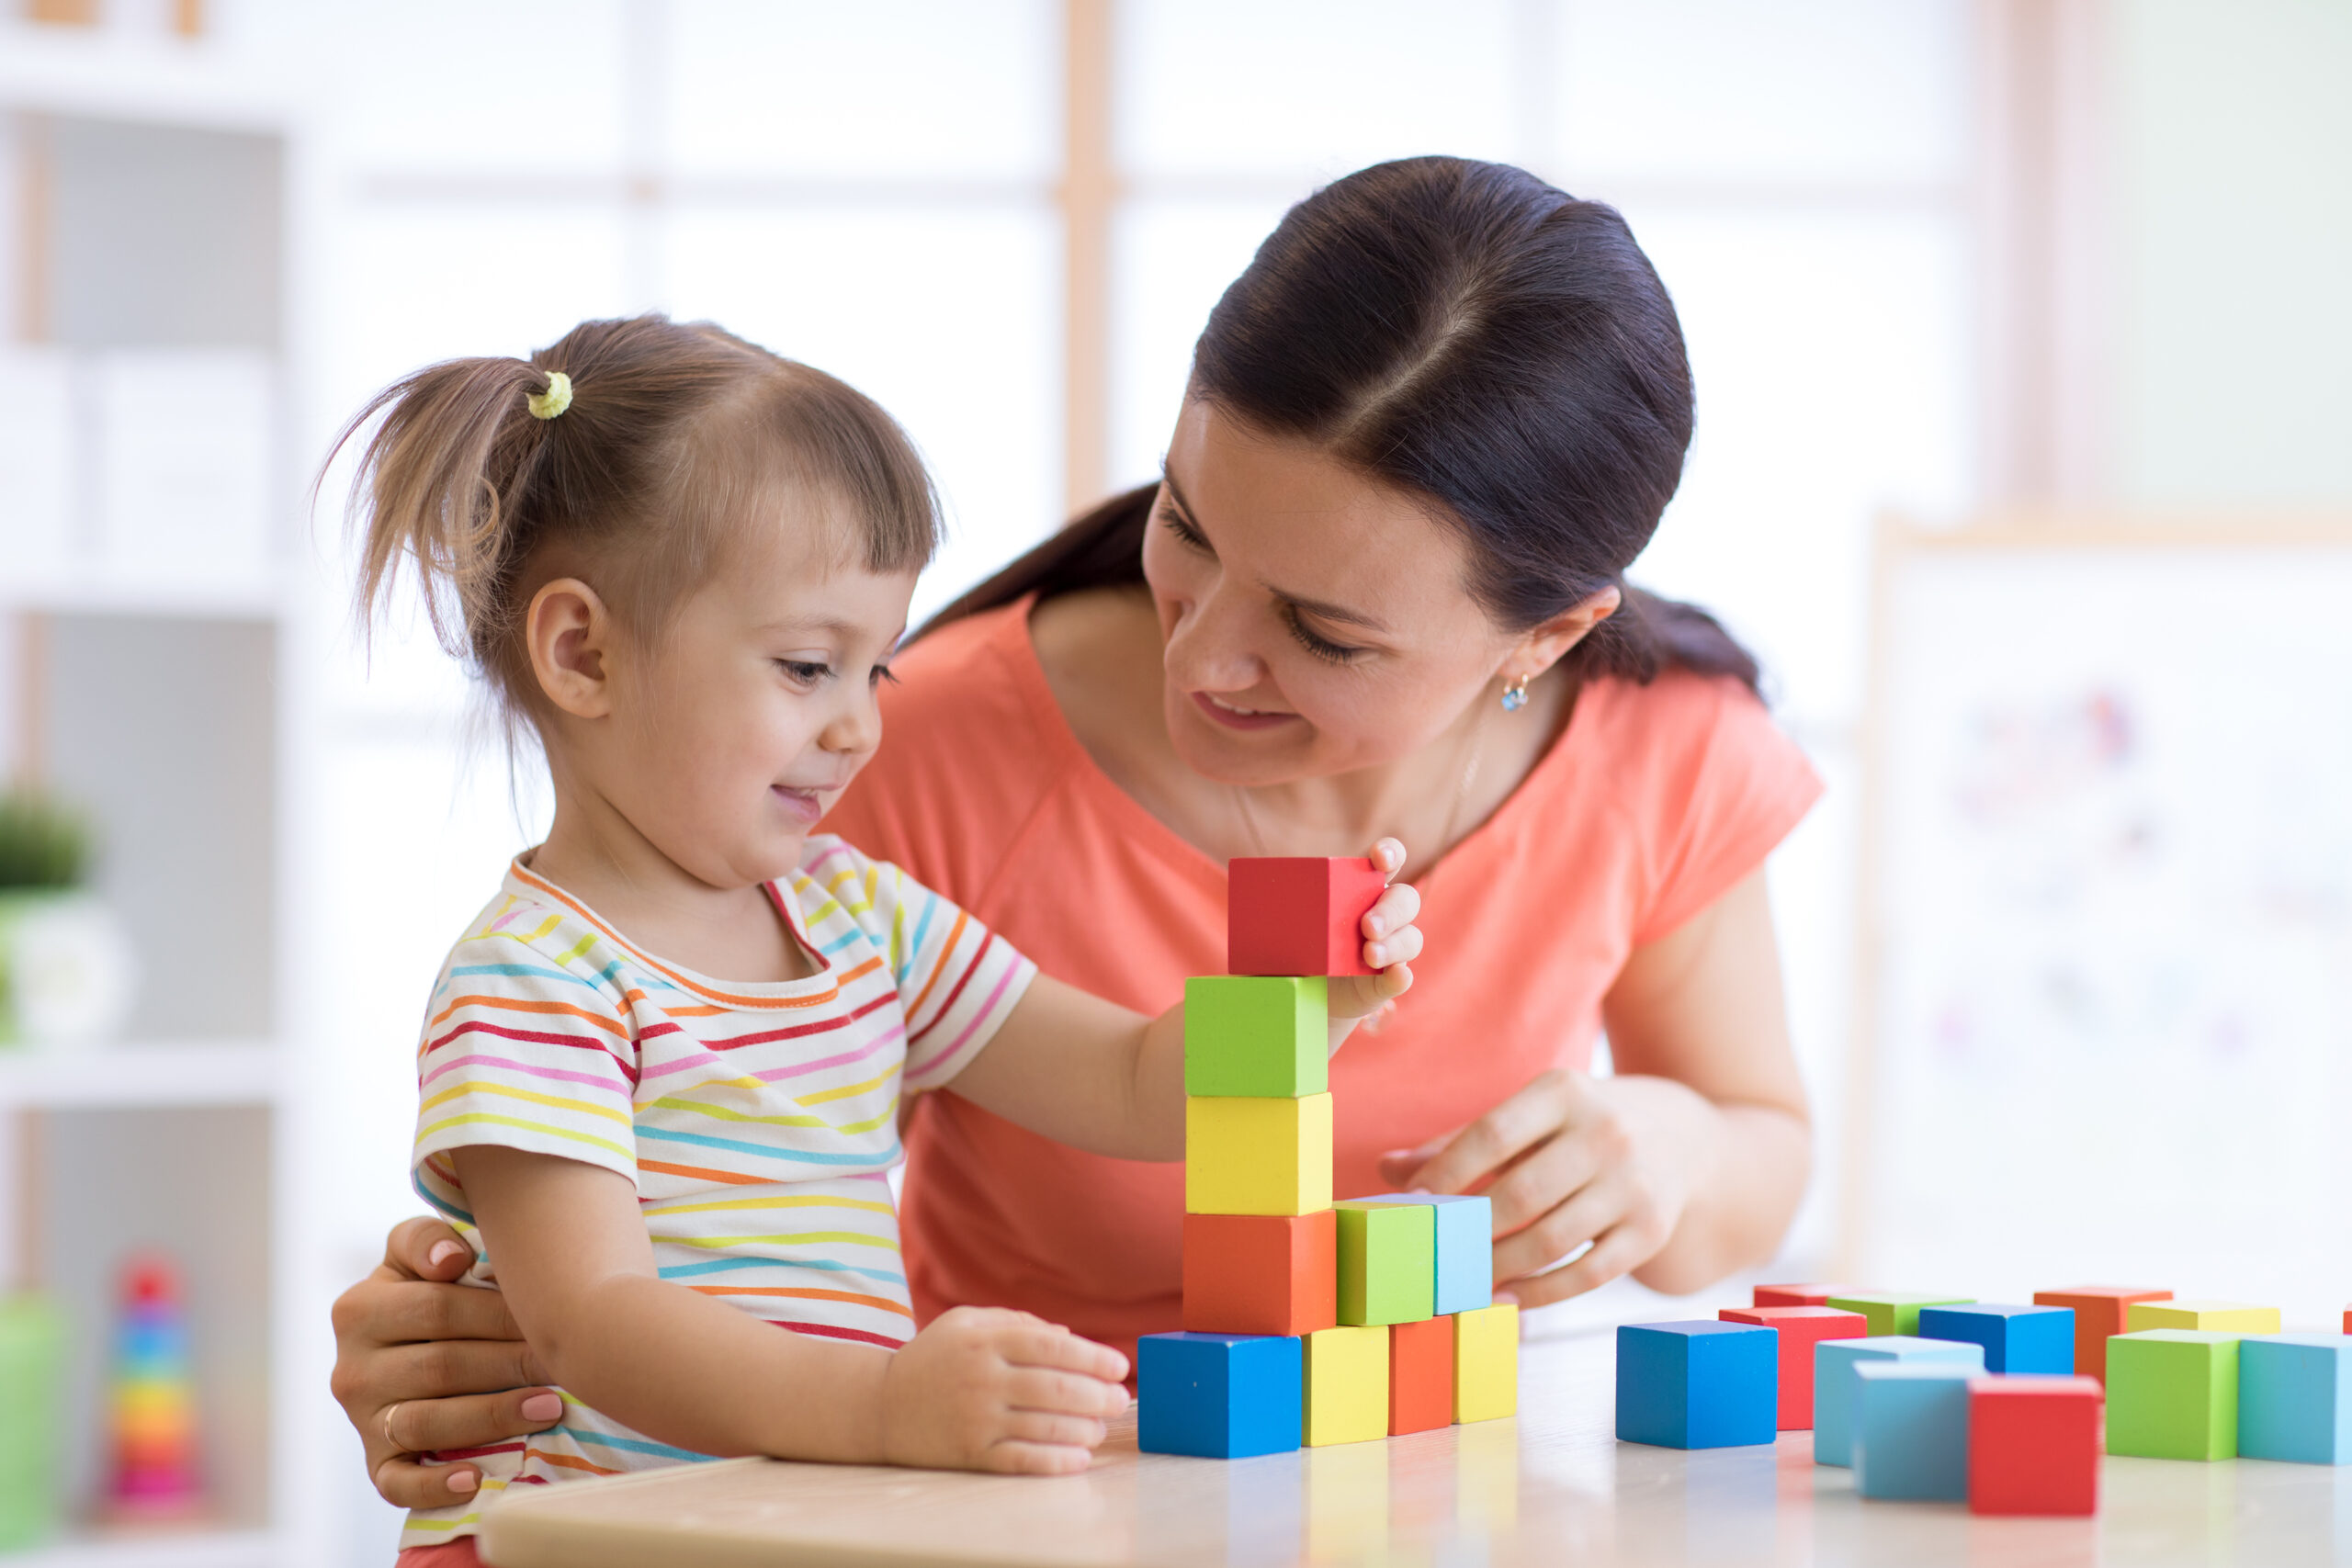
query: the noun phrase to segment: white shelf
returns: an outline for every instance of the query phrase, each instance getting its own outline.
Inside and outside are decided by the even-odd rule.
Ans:
[[[66,27],[0,20],[0,107],[52,114],[236,130],[268,131],[282,129],[300,106],[282,82],[264,77],[209,41],[183,40],[157,31],[152,36],[130,35],[110,28]]]
[[[153,574],[90,566],[53,571],[15,572],[0,583],[0,611],[47,613],[141,615],[228,620],[271,620],[283,614],[289,596],[285,578],[273,572],[221,577]]]
[[[0,1108],[45,1109],[146,1109],[267,1104],[277,1096],[283,1079],[284,1053],[273,1042],[146,1042],[85,1046],[0,1045]]]
[[[261,1530],[189,1530],[185,1532],[117,1536],[73,1535],[18,1555],[0,1552],[0,1563],[8,1568],[274,1568],[284,1560],[279,1538]]]

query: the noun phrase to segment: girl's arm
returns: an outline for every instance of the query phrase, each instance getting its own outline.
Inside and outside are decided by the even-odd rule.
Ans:
[[[1169,1160],[1182,1158],[1184,1140],[1182,1006],[1150,1019],[1040,974],[990,1041],[948,1085],[960,1096],[1043,1135],[1090,1152],[1126,1158]],[[1379,972],[1370,976],[1334,977],[1329,985],[1329,1048],[1336,1051],[1359,1020],[1406,991],[1412,982],[1409,962],[1420,953],[1418,893],[1408,885],[1391,885],[1363,919],[1364,962]],[[1405,847],[1391,838],[1375,844],[1370,858],[1386,877],[1405,863]]]
[[[702,1453],[1055,1473],[1084,1469],[1109,1417],[1126,1406],[1125,1357],[1024,1314],[992,1309],[954,1308],[898,1351],[785,1331],[712,1298],[660,1280],[632,1183],[615,1172],[579,1162],[496,1146],[465,1146],[451,1153],[514,1319],[555,1382],[599,1412],[663,1442]]]

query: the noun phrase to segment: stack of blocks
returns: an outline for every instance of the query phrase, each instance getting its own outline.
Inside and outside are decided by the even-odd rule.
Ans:
[[[1329,977],[1363,975],[1361,921],[1384,889],[1381,875],[1365,859],[1238,859],[1230,863],[1227,975],[1190,979],[1185,991],[1186,1206],[1183,1232],[1183,1332],[1144,1337],[1138,1343],[1139,1446],[1147,1451],[1233,1458],[1372,1438],[1511,1415],[1516,1407],[1517,1307],[1491,1304],[1491,1213],[1487,1198],[1402,1194],[1332,1202],[1332,1103],[1327,1078]]]

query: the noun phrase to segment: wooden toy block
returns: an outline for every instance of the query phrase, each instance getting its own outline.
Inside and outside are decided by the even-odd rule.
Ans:
[[[1752,1307],[1826,1306],[1831,1296],[1849,1293],[1851,1288],[1841,1284],[1798,1283],[1794,1284],[1759,1284],[1753,1287],[1751,1303]]]
[[[2132,1303],[2125,1312],[2125,1332],[2156,1329],[2187,1329],[2235,1334],[2278,1334],[2281,1330],[2281,1315],[2278,1308],[2211,1300],[2170,1300]]]
[[[2107,1450],[2109,1454],[2211,1461],[2235,1458],[2240,1335],[2183,1328],[2128,1331],[2108,1340]]]
[[[1183,1328],[1193,1332],[1296,1336],[1337,1324],[1337,1230],[1335,1211],[1326,1209],[1302,1215],[1186,1214],[1182,1237]]]
[[[1492,1302],[1492,1202],[1487,1197],[1419,1193],[1389,1193],[1365,1200],[1371,1202],[1427,1205],[1433,1210],[1435,1269],[1433,1312],[1440,1315],[1477,1310]]]
[[[1337,1204],[1338,1320],[1342,1325],[1398,1324],[1433,1316],[1435,1213],[1430,1206],[1354,1199]]]
[[[2038,1304],[2066,1307],[2075,1313],[2075,1373],[2104,1380],[2107,1339],[2125,1331],[2124,1314],[2130,1303],[2171,1298],[2170,1290],[2138,1287],[2080,1285],[2034,1292],[2033,1301]]]
[[[1304,1444],[1309,1448],[1376,1439],[1387,1435],[1389,1412],[1388,1382],[1390,1329],[1384,1325],[1341,1325],[1313,1332],[1304,1337]]]
[[[1929,1293],[1893,1292],[1850,1292],[1832,1296],[1824,1303],[1836,1309],[1860,1313],[1869,1323],[1871,1337],[1919,1337],[1918,1314],[1924,1306],[1964,1304],[1972,1298]]]
[[[1137,1341],[1138,1446],[1143,1451],[1230,1459],[1296,1450],[1301,1445],[1304,1388],[1302,1343],[1298,1337],[1180,1333],[1144,1336]]]
[[[1888,1500],[1962,1501],[1968,1493],[1970,1386],[1980,1375],[1959,1362],[1880,1360],[1857,1363],[1855,1423],[1851,1455],[1857,1493],[1864,1497]]]
[[[1453,1325],[1453,1420],[1459,1425],[1511,1416],[1516,1412],[1519,1307],[1508,1302],[1454,1314],[1449,1320]]]
[[[1225,976],[1194,977],[1186,982],[1183,1022],[1185,1091],[1191,1096],[1295,1098],[1323,1093],[1328,1089],[1329,1029],[1328,982],[1321,976],[1289,977]]]
[[[1332,1103],[1329,1093],[1296,1098],[1188,1097],[1186,1106],[1185,1192],[1188,1213],[1299,1215],[1330,1207]]]
[[[2102,1437],[2103,1397],[2100,1382],[2086,1376],[2007,1375],[1973,1380],[1968,1386],[1968,1501],[1971,1512],[1987,1515],[2090,1515],[2096,1513]]]
[[[1374,972],[1363,962],[1362,919],[1384,892],[1384,878],[1366,858],[1266,857],[1236,859],[1229,863],[1227,968],[1236,976],[1364,976]]]
[[[2343,1328],[2346,1335],[2352,1335],[2352,1306],[2347,1306],[2344,1314],[2343,1322]]]
[[[1815,1304],[1722,1309],[1720,1319],[1770,1327],[1779,1333],[1777,1423],[1781,1430],[1810,1429],[1814,1425],[1814,1346],[1825,1339],[1863,1338],[1868,1333],[1864,1319],[1859,1314]]]
[[[1849,1467],[1856,1425],[1856,1367],[1880,1361],[1934,1362],[1961,1365],[1976,1374],[1983,1373],[1983,1350],[1981,1346],[1909,1337],[1871,1337],[1862,1338],[1819,1341],[1814,1348],[1814,1456],[1816,1464]]]
[[[1453,1365],[1455,1331],[1453,1317],[1442,1316],[1393,1325],[1389,1330],[1388,1433],[1396,1435],[1442,1427],[1452,1424],[1453,1409]]]
[[[1922,1308],[1917,1317],[1921,1337],[1972,1342],[1984,1346],[1986,1371],[1996,1374],[2073,1375],[2075,1368],[2075,1323],[2073,1310],[2062,1307],[1973,1303],[1963,1305]]]
[[[1752,1325],[1703,1320],[1622,1325],[1617,1330],[1615,1432],[1620,1440],[1687,1450],[1771,1443],[1775,1440],[1778,1337],[1774,1330]]]
[[[2245,1337],[2240,1341],[2236,1451],[2245,1458],[2330,1465],[2352,1463],[2352,1340],[2337,1335],[2284,1334]]]

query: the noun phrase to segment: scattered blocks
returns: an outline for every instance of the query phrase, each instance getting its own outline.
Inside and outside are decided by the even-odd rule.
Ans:
[[[1454,1401],[1453,1375],[1455,1328],[1452,1317],[1439,1316],[1394,1325],[1389,1332],[1388,1434],[1396,1435],[1442,1427],[1453,1423]]]
[[[1385,1326],[1341,1326],[1315,1331],[1304,1337],[1304,1445],[1311,1448],[1385,1438],[1389,1427],[1389,1329]]]
[[[1755,1307],[1804,1306],[1826,1306],[1830,1296],[1848,1293],[1850,1289],[1843,1284],[1759,1284],[1753,1287],[1751,1305]]]
[[[2199,1461],[2229,1460],[2236,1456],[2240,1336],[2234,1334],[2188,1329],[2156,1329],[2128,1332],[2108,1341],[2107,1450],[2109,1454]]]
[[[1319,976],[1298,977],[1227,976],[1193,977],[1185,984],[1183,1047],[1186,1094],[1205,1097],[1299,1097],[1327,1092],[1329,1048],[1328,981]]]
[[[1326,1093],[1297,1098],[1188,1097],[1186,1110],[1185,1209],[1192,1213],[1300,1215],[1330,1207],[1332,1099]]]
[[[2286,1334],[2243,1338],[2238,1350],[2237,1451],[2242,1457],[2326,1465],[2352,1463],[2352,1337],[2318,1334]]]
[[[1787,1305],[1721,1310],[1718,1316],[1724,1321],[1745,1323],[1773,1328],[1778,1333],[1777,1423],[1780,1430],[1806,1430],[1814,1426],[1814,1348],[1824,1339],[1859,1338],[1868,1334],[1864,1320],[1860,1314],[1817,1305]]]
[[[1235,976],[1364,976],[1374,972],[1363,961],[1362,920],[1385,888],[1382,875],[1366,858],[1266,857],[1236,859],[1229,863],[1227,965]]]
[[[2075,1318],[2071,1309],[2043,1305],[1971,1304],[1921,1308],[1918,1332],[1923,1337],[1976,1343],[1984,1347],[1985,1369],[1992,1373],[2071,1375],[2075,1370]]]
[[[1955,1362],[1880,1360],[1858,1362],[1852,1462],[1857,1492],[1865,1498],[1960,1501],[1966,1497],[1968,1487],[1970,1385],[1977,1377],[1965,1364]]]
[[[1343,1325],[1377,1325],[1410,1322],[1432,1317],[1435,1277],[1435,1212],[1430,1206],[1353,1199],[1337,1205],[1338,1321]]]
[[[2164,1301],[2132,1303],[2126,1310],[2125,1332],[2156,1329],[2184,1329],[2236,1334],[2278,1334],[2281,1330],[2281,1315],[2278,1308],[2210,1300]]]
[[[2075,1372],[2101,1379],[2105,1376],[2107,1340],[2127,1329],[2123,1315],[2130,1303],[2171,1298],[2170,1290],[2136,1287],[2083,1285],[2034,1292],[2033,1301],[2038,1304],[2064,1307],[2075,1313]]]
[[[1716,1320],[1621,1325],[1617,1332],[1615,1431],[1619,1439],[1681,1450],[1772,1443],[1776,1435],[1777,1333],[1766,1327]]]
[[[1840,1310],[1860,1313],[1868,1322],[1871,1337],[1918,1337],[1918,1313],[1926,1306],[1965,1304],[1971,1298],[1928,1293],[1888,1292],[1850,1292],[1830,1296],[1824,1304]]]
[[[1487,1197],[1415,1193],[1376,1195],[1364,1202],[1430,1205],[1433,1213],[1435,1258],[1434,1313],[1441,1315],[1476,1310],[1487,1306],[1492,1300],[1492,1206]]]
[[[1453,1420],[1458,1423],[1474,1423],[1512,1416],[1516,1411],[1519,1307],[1508,1302],[1454,1314],[1447,1319],[1453,1326]]]
[[[2102,1390],[2097,1380],[2083,1376],[2014,1375],[1976,1379],[1969,1383],[1968,1439],[1968,1502],[1972,1512],[1988,1515],[2089,1515],[2096,1512],[2101,1447]]]
[[[1302,1343],[1297,1337],[1177,1333],[1145,1336],[1137,1341],[1138,1446],[1143,1451],[1232,1458],[1286,1451],[1301,1446],[1303,1409]]]
[[[1327,1209],[1300,1215],[1189,1213],[1184,1217],[1182,1240],[1183,1328],[1199,1333],[1298,1336],[1337,1324],[1337,1227],[1334,1211]]]
[[[1817,1464],[1849,1466],[1856,1425],[1856,1367],[1875,1361],[1935,1362],[1962,1366],[1976,1375],[1983,1372],[1983,1350],[1981,1346],[1909,1337],[1872,1337],[1861,1338],[1821,1341],[1815,1346],[1815,1461]]]

